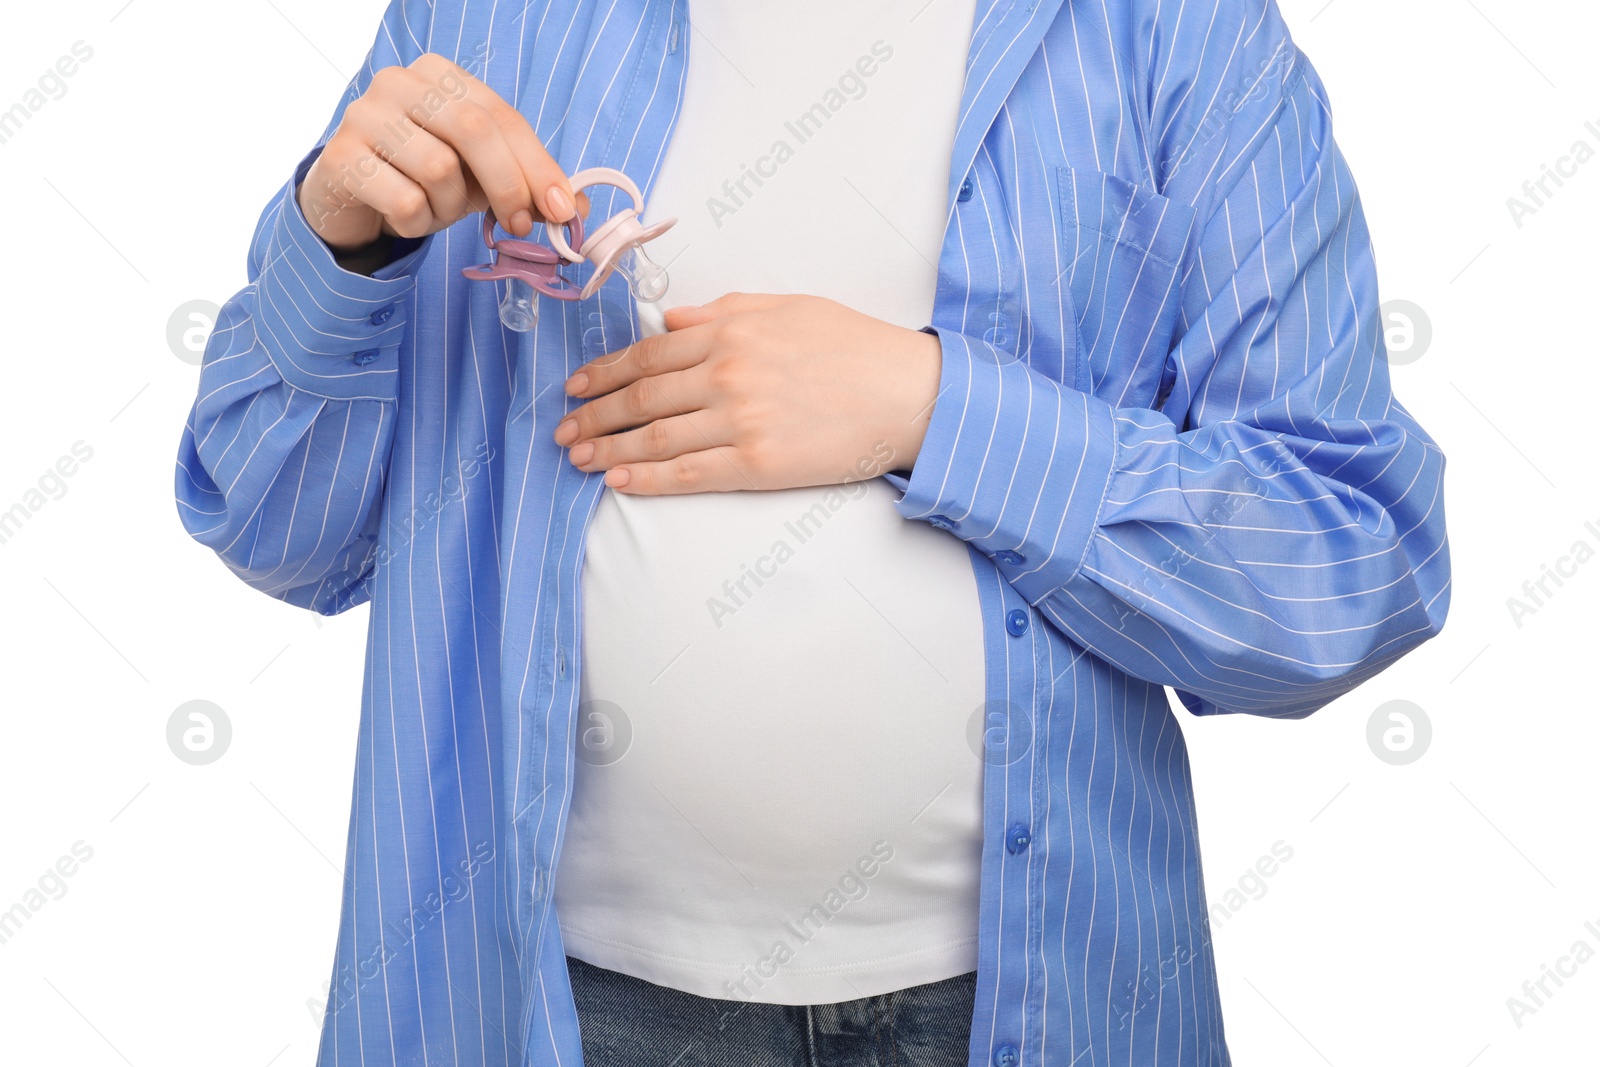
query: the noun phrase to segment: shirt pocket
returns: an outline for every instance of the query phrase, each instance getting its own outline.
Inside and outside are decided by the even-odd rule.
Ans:
[[[1069,265],[1063,278],[1075,305],[1079,337],[1075,387],[1119,406],[1160,406],[1163,371],[1175,330],[1181,294],[1182,266],[1196,214],[1193,208],[1147,190],[1112,173],[1061,166],[1056,171],[1065,258]]]

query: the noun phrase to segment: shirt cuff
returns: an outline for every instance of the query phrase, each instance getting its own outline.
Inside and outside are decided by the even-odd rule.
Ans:
[[[992,558],[1000,574],[1033,605],[1077,577],[1095,532],[1116,460],[1115,410],[1109,403],[1040,375],[1014,356],[976,338],[941,327],[927,327],[940,339],[942,356],[939,391],[925,436],[909,477],[889,472],[882,476],[903,493],[894,503],[901,515],[952,532]]]
[[[408,317],[408,297],[415,288],[415,273],[432,239],[397,239],[395,250],[400,256],[368,276],[346,271],[335,262],[333,252],[312,229],[300,208],[296,190],[324,146],[318,145],[300,163],[280,194],[256,281],[257,299],[256,327],[258,338],[284,381],[307,392],[334,399],[395,399],[398,392],[398,354]]]

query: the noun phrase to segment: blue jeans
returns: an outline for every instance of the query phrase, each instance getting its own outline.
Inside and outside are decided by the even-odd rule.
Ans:
[[[585,1067],[966,1067],[977,972],[870,997],[826,1005],[788,1005],[705,998],[595,966],[569,956],[567,961],[579,1022]]]

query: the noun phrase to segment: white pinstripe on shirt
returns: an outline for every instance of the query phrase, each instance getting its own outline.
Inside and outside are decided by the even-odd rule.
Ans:
[[[1391,393],[1378,321],[1374,258],[1351,176],[1333,141],[1322,85],[1265,0],[979,2],[955,149],[933,327],[942,343],[941,393],[912,475],[891,474],[906,519],[932,521],[968,543],[983,602],[989,703],[980,960],[969,1064],[1226,1064],[1187,759],[1163,685],[1194,712],[1305,716],[1439,631],[1450,599],[1440,451]],[[492,289],[459,277],[483,252],[471,218],[425,240],[370,279],[338,270],[292,198],[315,150],[263,212],[249,256],[249,284],[225,305],[208,347],[175,472],[178,510],[188,531],[259,591],[327,615],[372,602],[341,928],[319,1064],[579,1064],[582,1055],[549,888],[570,792],[580,650],[577,588],[586,525],[603,484],[571,467],[549,433],[573,402],[557,385],[580,364],[637,338],[632,303],[618,280],[589,302],[546,307],[537,332],[517,336],[500,327]],[[676,115],[690,39],[686,0],[396,0],[325,135],[380,69],[434,50],[456,59],[521,108],[566,171],[618,166],[649,189]],[[611,190],[592,190],[595,218],[609,214]]]

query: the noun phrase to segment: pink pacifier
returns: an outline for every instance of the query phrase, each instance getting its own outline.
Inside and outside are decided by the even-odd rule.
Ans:
[[[496,221],[492,210],[485,210],[482,231],[485,245],[494,253],[491,262],[463,268],[462,274],[473,281],[504,281],[498,315],[505,326],[520,333],[530,330],[537,324],[538,312],[535,291],[562,300],[576,300],[580,298],[577,287],[556,270],[565,261],[557,253],[537,243],[517,239],[494,240]],[[575,216],[563,225],[572,232],[574,240],[583,244],[584,234],[581,217]],[[553,240],[558,232],[552,228],[549,233]]]
[[[617,213],[585,239],[580,230],[576,236],[579,251],[574,252],[561,233],[553,229],[547,232],[550,243],[563,257],[574,263],[588,259],[596,270],[578,295],[579,299],[591,297],[615,269],[628,280],[630,290],[637,301],[649,303],[659,300],[667,292],[668,276],[665,268],[653,261],[644,251],[643,244],[665,232],[678,221],[674,216],[647,226],[638,219],[644,208],[642,195],[633,181],[620,171],[605,167],[594,167],[579,172],[571,177],[570,185],[574,193],[595,184],[610,184],[630,194],[633,206]]]

